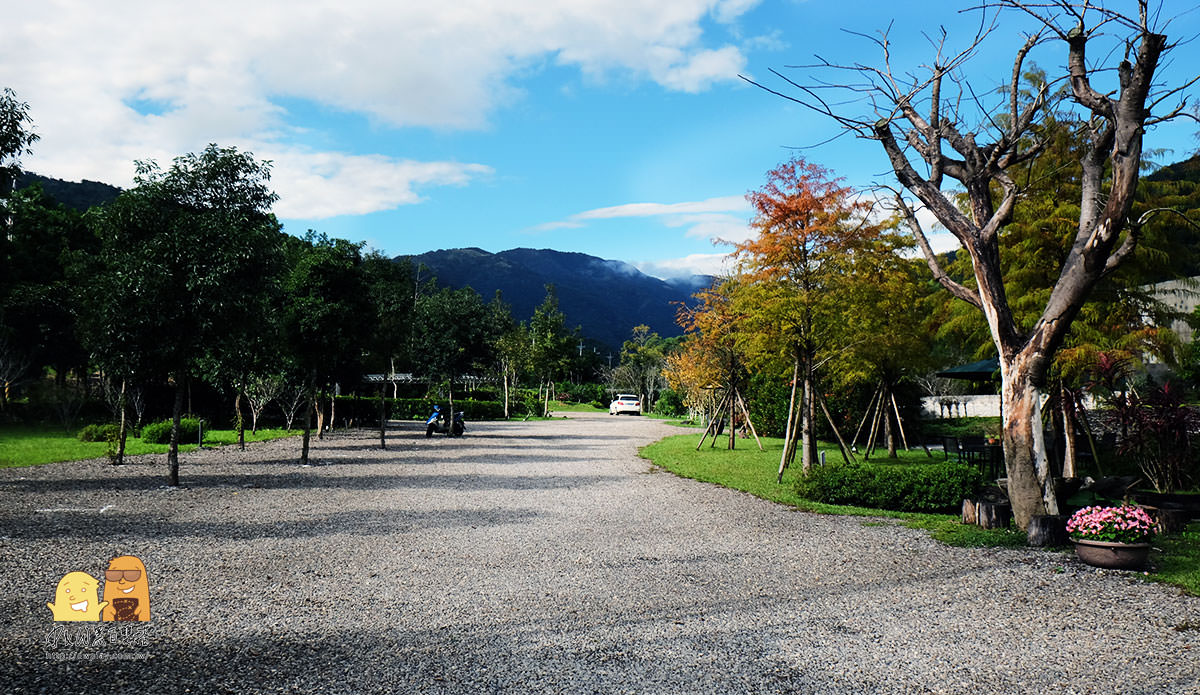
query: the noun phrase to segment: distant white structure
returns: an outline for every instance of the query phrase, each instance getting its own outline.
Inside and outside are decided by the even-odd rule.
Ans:
[[[1153,295],[1157,299],[1177,311],[1188,314],[1193,314],[1200,303],[1200,277],[1193,277],[1184,279],[1172,280],[1145,286],[1142,289]],[[1183,343],[1191,343],[1194,338],[1192,329],[1185,321],[1177,320],[1172,323],[1171,328]]]
[[[999,394],[979,394],[977,395],[961,395],[927,396],[922,398],[922,417],[929,418],[993,417],[1000,416],[1001,412],[1001,398]]]

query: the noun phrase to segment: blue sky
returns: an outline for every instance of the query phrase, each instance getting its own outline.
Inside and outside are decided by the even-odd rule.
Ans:
[[[468,245],[495,251],[521,246],[576,251],[632,263],[655,275],[715,271],[728,248],[712,242],[745,238],[750,211],[743,197],[796,148],[814,145],[838,133],[832,122],[742,82],[739,73],[785,88],[768,70],[775,67],[806,83],[813,70],[784,70],[788,65],[813,63],[815,53],[834,61],[879,64],[876,46],[843,30],[872,34],[892,24],[893,63],[914,70],[933,56],[927,36],[946,28],[952,48],[964,48],[979,24],[978,12],[957,12],[978,2],[913,1],[577,0],[571,2],[464,0],[433,3],[339,0],[328,2],[96,2],[46,0],[7,9],[0,30],[0,81],[29,103],[41,139],[25,168],[60,178],[130,184],[135,158],[163,162],[211,142],[242,147],[274,162],[277,213],[292,234],[309,228],[360,242],[392,255]],[[859,187],[891,180],[877,144],[844,138],[802,153]],[[1019,13],[1009,13],[967,71],[978,92],[1006,80],[1017,34],[1031,26]],[[1180,160],[1197,149],[1194,122],[1152,130],[1146,146],[1174,150],[1164,161]],[[1191,0],[1166,0],[1158,7],[1173,39],[1200,34],[1200,13]],[[1164,77],[1176,81],[1193,77],[1200,64],[1200,50],[1194,42],[1178,47]],[[1054,44],[1034,57],[1049,69],[1063,64],[1063,50]]]

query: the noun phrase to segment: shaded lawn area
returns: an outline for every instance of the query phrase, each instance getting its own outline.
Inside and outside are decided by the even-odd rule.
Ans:
[[[106,457],[109,446],[107,442],[82,442],[77,439],[75,432],[66,432],[60,427],[50,426],[0,425],[0,467],[16,467]],[[166,453],[170,445],[145,443],[141,439],[129,436],[126,445],[126,455],[153,454]],[[216,446],[236,444],[238,434],[233,430],[209,430],[204,432],[204,445]],[[246,442],[271,440],[294,435],[299,432],[280,429],[260,429],[257,433],[245,432]],[[197,447],[197,443],[180,444],[180,452],[194,451]]]

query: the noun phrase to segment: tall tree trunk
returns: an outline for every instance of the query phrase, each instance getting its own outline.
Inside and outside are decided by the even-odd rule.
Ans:
[[[118,440],[118,449],[115,461],[116,465],[122,465],[126,445],[128,424],[127,409],[127,400],[126,395],[127,381],[123,379],[121,385],[121,390],[119,399],[120,413]]]
[[[506,420],[510,418],[510,401],[509,378],[509,370],[507,364],[504,364],[502,368],[503,374],[502,380],[503,382],[503,392],[504,396],[503,405],[503,415]]]
[[[184,405],[185,391],[184,377],[181,372],[174,375],[175,385],[175,395],[173,407],[172,424],[167,461],[168,467],[167,485],[174,487],[179,485],[179,452],[180,424]]]
[[[886,457],[894,459],[898,457],[897,444],[897,434],[892,426],[892,417],[886,405],[889,404],[892,396],[890,386],[885,382],[883,386],[883,393],[882,397],[885,405],[883,409],[884,427],[884,436],[887,446],[888,453]]]
[[[235,424],[237,431],[239,449],[245,451],[245,433],[243,413],[241,403],[243,394],[240,386],[237,390],[234,407],[235,413]]]
[[[814,424],[812,415],[814,411],[813,407],[814,389],[810,367],[807,360],[804,366],[803,388],[801,406],[800,430],[801,452],[801,467],[804,474],[809,473],[814,462],[815,443],[813,433]]]
[[[336,425],[336,399],[339,387],[336,383],[334,387],[334,392],[330,394],[329,426],[331,434]]]
[[[385,384],[381,383],[379,389],[379,426],[380,446],[381,450],[386,450],[386,430],[387,418],[385,396]]]
[[[1002,381],[1003,432],[1002,441],[1008,478],[1008,493],[1017,526],[1026,531],[1032,516],[1057,515],[1059,511],[1044,440],[1041,415],[1041,392],[1033,385],[1030,373],[1031,365],[1021,352],[1010,362],[1001,359],[1001,367],[1005,377]]]
[[[323,391],[320,393],[314,393],[313,401],[312,405],[315,410],[317,419],[317,436],[318,440],[323,440],[324,431],[326,423],[326,417],[324,409],[324,394]]]
[[[728,450],[734,450],[736,445],[736,409],[735,404],[737,391],[731,386],[730,396],[728,400],[729,405],[728,410],[729,427],[728,440]]]
[[[1076,468],[1076,434],[1073,413],[1076,408],[1073,395],[1064,382],[1060,384],[1060,397],[1062,416],[1062,427],[1064,440],[1062,478],[1073,478],[1077,477]]]
[[[300,460],[300,465],[307,465],[309,462],[309,453],[313,411],[316,407],[317,399],[314,388],[310,387],[308,395],[308,402],[305,408],[305,416],[302,440],[302,450]]]

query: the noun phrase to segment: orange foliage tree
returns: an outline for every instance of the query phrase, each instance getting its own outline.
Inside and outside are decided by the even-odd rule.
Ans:
[[[744,375],[745,359],[736,338],[742,318],[736,311],[732,299],[738,285],[737,278],[726,278],[693,295],[698,301],[694,307],[681,307],[676,321],[687,331],[681,349],[668,357],[664,374],[670,387],[683,395],[684,402],[692,412],[712,413],[718,404],[716,393],[718,388],[735,389]]]
[[[844,342],[847,317],[839,297],[853,277],[851,261],[878,239],[885,226],[869,219],[870,204],[857,199],[853,190],[844,186],[825,169],[796,156],[768,173],[765,186],[746,195],[757,213],[751,224],[758,236],[738,245],[734,253],[742,279],[734,306],[746,317],[743,341],[755,361],[764,365],[790,364],[793,377],[780,475],[795,456],[797,438],[800,444],[801,466],[808,471],[815,457],[814,416],[820,395],[817,389],[818,367]]]

